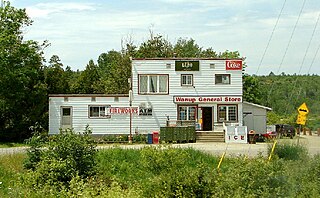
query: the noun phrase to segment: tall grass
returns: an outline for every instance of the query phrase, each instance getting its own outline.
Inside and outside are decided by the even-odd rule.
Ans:
[[[6,197],[6,195],[10,194],[14,191],[14,187],[19,179],[19,174],[23,172],[24,172],[23,167],[23,162],[27,155],[23,154],[6,154],[4,155],[0,155],[0,197]]]
[[[320,156],[311,157],[291,158],[293,154],[302,153],[300,148],[292,145],[281,147],[281,143],[275,152],[278,156],[269,162],[263,157],[248,159],[242,157],[236,158],[228,158],[222,162],[222,169],[216,170],[219,158],[191,148],[184,149],[180,148],[174,148],[167,146],[147,147],[139,149],[122,149],[118,147],[98,151],[96,155],[96,175],[86,178],[78,176],[73,177],[69,183],[68,188],[61,188],[57,191],[53,186],[44,185],[36,190],[28,184],[32,178],[32,172],[27,172],[22,168],[23,154],[18,154],[7,156],[0,156],[0,181],[0,197],[118,197],[320,197]],[[283,155],[291,157],[281,157],[280,150],[285,150],[285,153],[295,153]]]
[[[290,142],[280,142],[275,145],[275,149],[274,150],[273,155],[281,159],[288,160],[300,160],[305,159],[308,154],[308,151],[305,145],[301,144],[294,143]],[[272,145],[270,143],[268,146],[268,154],[270,155],[272,149]]]

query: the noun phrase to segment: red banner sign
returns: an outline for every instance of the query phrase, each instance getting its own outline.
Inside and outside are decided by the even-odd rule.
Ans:
[[[242,61],[240,60],[227,60],[226,63],[226,70],[242,70]]]
[[[228,96],[219,97],[215,96],[201,97],[192,97],[174,96],[174,102],[177,103],[221,103],[219,102],[226,103],[237,103],[242,102],[242,97]]]
[[[138,107],[131,107],[131,110],[130,107],[110,107],[109,110],[109,114],[130,114],[130,110],[132,114],[138,114]]]

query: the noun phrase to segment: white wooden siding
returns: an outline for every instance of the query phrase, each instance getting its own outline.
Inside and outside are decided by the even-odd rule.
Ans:
[[[125,115],[112,115],[110,119],[102,118],[89,118],[89,105],[110,105],[113,107],[129,107],[128,97],[119,97],[119,102],[115,102],[113,97],[96,97],[96,101],[91,101],[91,97],[90,96],[86,97],[68,97],[68,102],[64,102],[64,97],[50,97],[49,108],[49,133],[54,134],[59,133],[61,117],[61,112],[60,110],[62,106],[68,106],[72,107],[72,125],[73,129],[77,132],[83,132],[87,124],[93,130],[93,134],[120,134],[129,133],[129,120],[130,122],[129,114]],[[133,113],[133,118],[135,117]]]
[[[177,105],[173,101],[174,96],[235,96],[242,97],[242,71],[226,71],[225,66],[225,60],[199,60],[199,71],[175,71],[175,59],[155,60],[151,60],[132,60],[132,82],[133,98],[132,107],[138,107],[142,103],[152,104],[152,116],[142,116],[134,115],[132,121],[132,132],[147,133],[159,130],[161,126],[166,126],[167,115],[172,120],[177,120]],[[68,97],[68,102],[64,101],[64,96],[50,97],[49,108],[49,134],[55,134],[59,132],[61,117],[61,106],[65,106],[72,107],[72,124],[75,131],[82,132],[88,124],[93,131],[93,134],[129,134],[129,122],[130,120],[129,115],[112,115],[110,119],[96,118],[89,118],[88,105],[111,105],[111,107],[129,107],[128,97],[119,97],[119,102],[115,102],[113,97],[96,97],[96,101],[91,101],[91,96],[77,96],[73,95]],[[169,94],[161,95],[138,95],[138,74],[169,74]],[[215,74],[231,74],[231,84],[223,85],[215,85]],[[194,87],[183,87],[180,82],[181,74],[193,74],[193,79]],[[242,103],[236,103],[238,106],[238,124],[242,126]],[[214,106],[214,117],[216,123],[217,119],[217,104],[224,104],[222,103],[212,103],[211,106]],[[215,68],[211,69],[209,64],[215,64]],[[171,64],[171,68],[167,69],[167,64]]]
[[[177,106],[173,101],[173,96],[181,95],[196,96],[242,96],[242,71],[226,71],[225,60],[199,60],[199,71],[175,71],[175,60],[132,60],[132,88],[134,97],[133,104],[138,105],[143,102],[150,102],[153,107],[153,116],[147,116],[144,118],[143,125],[134,127],[139,127],[139,130],[145,131],[152,130],[159,130],[160,126],[165,126],[167,115],[172,120],[177,120]],[[138,74],[169,74],[169,95],[138,95]],[[231,78],[231,84],[215,85],[215,74],[230,74]],[[193,79],[194,87],[182,87],[180,79],[182,74],[193,74]],[[238,103],[238,124],[242,126],[242,103]],[[211,69],[209,64],[215,64],[215,68]],[[216,107],[214,111],[215,115],[214,118],[216,122]],[[167,69],[167,64],[171,64],[171,68]],[[137,120],[138,123],[141,122]]]

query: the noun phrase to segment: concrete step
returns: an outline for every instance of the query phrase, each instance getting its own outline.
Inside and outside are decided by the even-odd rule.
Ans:
[[[225,139],[224,132],[197,132],[196,135],[196,141],[199,142],[225,142]]]

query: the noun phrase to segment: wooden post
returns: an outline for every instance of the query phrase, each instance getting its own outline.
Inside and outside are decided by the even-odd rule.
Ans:
[[[320,136],[320,128],[318,128],[317,131],[318,136]]]
[[[309,128],[308,127],[309,135],[312,136],[312,130]]]

